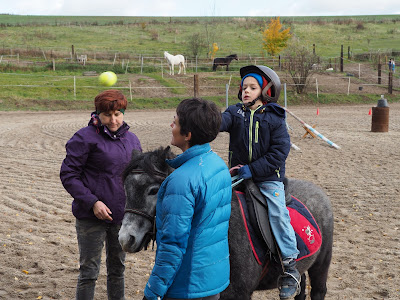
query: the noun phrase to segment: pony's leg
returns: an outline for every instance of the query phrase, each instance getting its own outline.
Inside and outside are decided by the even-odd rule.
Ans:
[[[183,63],[179,63],[179,68],[178,75],[181,74],[182,64]]]
[[[308,271],[308,274],[310,279],[311,291],[311,296],[310,294],[312,300],[323,300],[325,297],[327,291],[327,287],[326,283],[328,278],[328,273],[329,267],[331,260],[332,254],[332,250],[330,249],[323,258],[318,258],[317,260]]]
[[[170,75],[174,75],[174,64],[171,64],[172,68],[172,74]]]
[[[306,286],[306,275],[304,274],[303,273],[301,277],[300,290],[300,294],[295,297],[294,299],[297,300],[305,300],[306,298],[305,290]]]

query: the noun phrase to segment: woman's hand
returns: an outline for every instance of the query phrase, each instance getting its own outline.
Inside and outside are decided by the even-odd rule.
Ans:
[[[110,209],[101,201],[98,201],[94,204],[93,209],[94,213],[97,218],[101,220],[107,220],[111,221],[113,220],[111,216],[112,213]]]

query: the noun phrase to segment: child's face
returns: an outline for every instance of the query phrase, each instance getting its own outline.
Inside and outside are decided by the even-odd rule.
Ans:
[[[242,99],[243,103],[247,103],[252,101],[258,97],[261,96],[262,90],[258,82],[254,77],[249,76],[244,79],[242,89]],[[263,101],[260,99],[255,103],[259,105]]]

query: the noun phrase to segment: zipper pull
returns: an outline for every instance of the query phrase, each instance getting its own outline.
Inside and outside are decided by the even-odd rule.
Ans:
[[[280,178],[280,168],[279,168],[274,171],[277,173],[277,177]]]

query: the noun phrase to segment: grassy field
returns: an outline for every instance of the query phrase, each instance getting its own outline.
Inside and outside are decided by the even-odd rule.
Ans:
[[[217,42],[219,49],[217,56],[225,56],[236,52],[241,60],[231,66],[232,73],[222,73],[235,78],[241,66],[256,62],[268,65],[272,67],[276,66],[277,60],[267,56],[262,50],[262,42],[261,30],[271,17],[136,17],[30,16],[7,15],[2,14],[0,20],[0,110],[27,109],[37,101],[45,102],[36,105],[36,109],[51,108],[50,98],[60,102],[53,107],[69,109],[71,100],[78,101],[85,107],[85,101],[94,97],[101,89],[98,85],[96,77],[86,77],[81,75],[88,70],[99,72],[111,69],[118,74],[119,82],[126,83],[120,86],[126,90],[129,84],[126,73],[141,73],[155,80],[158,85],[174,90],[168,99],[149,99],[145,107],[151,107],[151,103],[172,105],[183,95],[179,92],[180,82],[172,78],[166,79],[161,75],[166,65],[163,55],[164,50],[174,54],[180,53],[185,55],[189,62],[189,73],[209,72],[211,68],[209,49],[212,43]],[[344,55],[347,59],[349,46],[353,61],[357,54],[381,54],[384,63],[393,54],[399,56],[400,50],[400,15],[381,16],[291,17],[281,17],[284,28],[290,27],[292,35],[311,50],[315,46],[316,54],[324,61],[338,59],[342,44],[344,47]],[[195,59],[190,51],[190,39],[196,34],[205,46]],[[72,50],[75,55],[86,54],[88,58],[88,65],[84,66],[73,61]],[[334,102],[336,95],[324,95],[324,101],[321,96],[317,101]],[[348,97],[346,101],[365,101],[365,96],[360,98]],[[142,57],[146,58],[144,70],[140,61]],[[52,69],[53,59],[57,70]],[[315,101],[310,95],[308,101]],[[375,95],[366,96],[375,99]],[[138,107],[144,106],[137,102]]]
[[[80,17],[0,15],[0,46],[4,49],[37,49],[69,52],[72,44],[78,52],[85,52],[107,51],[161,55],[163,51],[176,52],[189,55],[187,45],[189,38],[194,34],[198,33],[209,46],[215,41],[221,50],[217,53],[224,56],[233,53],[243,55],[261,56],[261,29],[270,21],[270,17],[201,17],[197,18],[191,17]],[[337,57],[340,53],[340,46],[350,47],[353,53],[372,51],[400,50],[399,26],[400,20],[400,15],[384,16],[321,17],[282,17],[281,21],[285,28],[290,27],[293,35],[299,39],[303,45],[311,48],[315,43],[317,56],[325,57]],[[207,57],[208,52],[206,47],[200,56]]]

